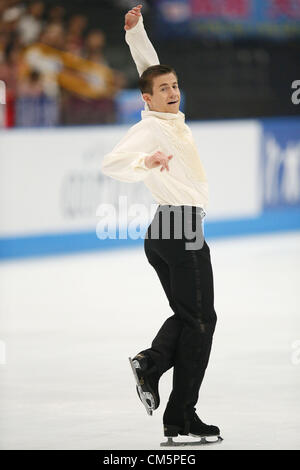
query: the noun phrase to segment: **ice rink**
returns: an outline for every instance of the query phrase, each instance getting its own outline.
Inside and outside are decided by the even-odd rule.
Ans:
[[[163,376],[160,383],[161,406],[149,417],[137,396],[128,357],[149,346],[164,320],[172,314],[155,271],[148,263],[142,245],[135,248],[67,256],[5,262],[0,264],[1,352],[0,448],[8,449],[161,449],[159,443],[163,441],[162,416],[171,389],[172,369]],[[209,240],[215,285],[215,307],[218,319],[210,361],[200,394],[196,412],[204,422],[219,425],[224,442],[220,445],[198,449],[300,449],[300,231],[222,240]]]

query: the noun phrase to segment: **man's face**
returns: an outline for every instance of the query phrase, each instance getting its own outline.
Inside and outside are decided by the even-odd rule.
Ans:
[[[148,93],[144,93],[143,96],[148,105],[150,110],[154,111],[170,113],[178,113],[179,109],[180,101],[180,91],[178,87],[177,78],[172,72],[168,74],[164,74],[156,77],[152,80],[152,95]]]

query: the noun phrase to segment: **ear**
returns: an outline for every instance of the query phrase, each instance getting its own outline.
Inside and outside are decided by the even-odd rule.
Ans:
[[[151,95],[148,93],[143,93],[142,96],[143,100],[149,105],[151,102]]]

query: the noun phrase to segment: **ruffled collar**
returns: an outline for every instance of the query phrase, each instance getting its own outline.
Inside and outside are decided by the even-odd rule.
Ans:
[[[184,123],[185,121],[185,114],[180,111],[177,113],[169,113],[165,112],[151,111],[146,109],[141,112],[142,119],[146,119],[146,118],[154,116],[155,117],[166,120],[177,120],[177,122]]]

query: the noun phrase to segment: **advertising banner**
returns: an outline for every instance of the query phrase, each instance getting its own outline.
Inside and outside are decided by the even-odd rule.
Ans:
[[[174,1],[166,0],[158,0],[156,13],[157,27],[157,34],[161,36],[195,36],[228,37],[264,37],[276,39],[283,39],[300,36],[300,0],[178,0]]]

